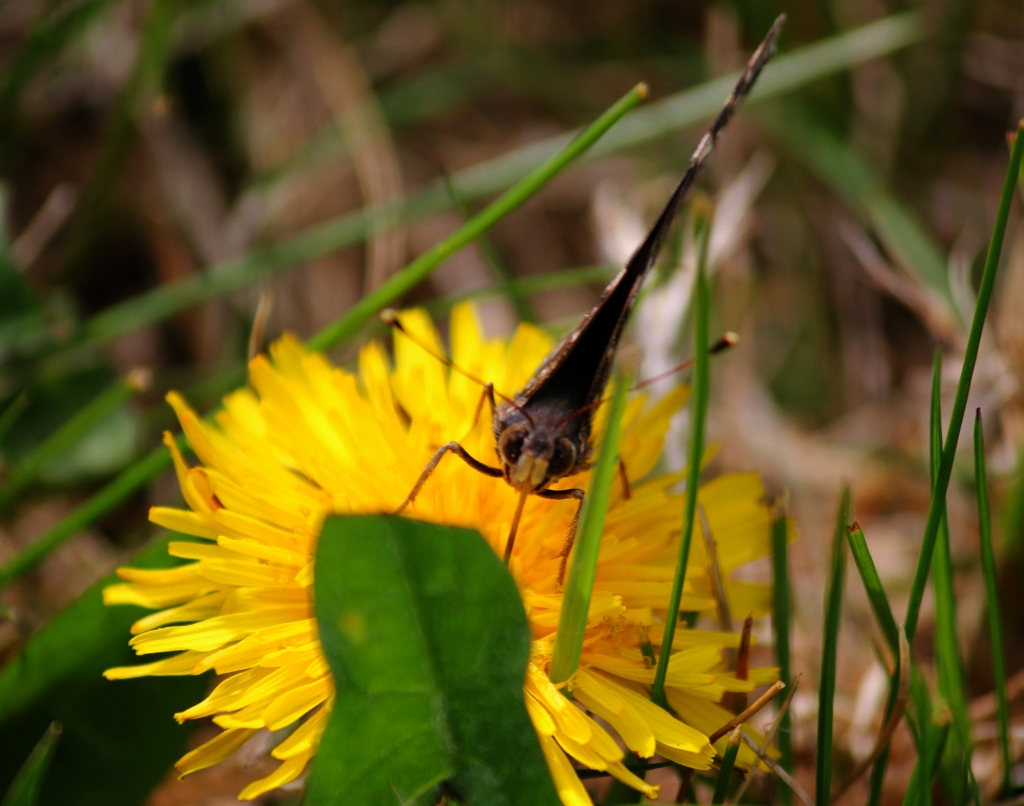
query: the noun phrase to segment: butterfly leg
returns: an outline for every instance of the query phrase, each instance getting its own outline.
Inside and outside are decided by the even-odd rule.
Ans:
[[[499,478],[503,476],[502,469],[494,468],[481,462],[473,457],[458,443],[453,441],[441,447],[434,455],[421,474],[409,495],[397,509],[394,514],[400,514],[406,507],[412,503],[429,477],[447,453],[453,453],[475,470],[489,476]]]
[[[626,500],[630,500],[631,496],[631,489],[626,467],[622,459],[618,457],[617,462],[619,475],[622,487],[623,497]]]
[[[558,585],[560,586],[564,583],[569,555],[573,547],[585,497],[584,490],[576,488],[562,490],[544,490],[534,493],[539,497],[551,500],[558,500],[575,499],[578,503],[571,525],[567,539],[560,556],[561,562],[558,577]]]
[[[476,408],[473,420],[474,427],[479,420],[485,400],[489,401],[492,420],[495,412],[495,396],[493,383],[487,382],[484,386],[484,388]]]

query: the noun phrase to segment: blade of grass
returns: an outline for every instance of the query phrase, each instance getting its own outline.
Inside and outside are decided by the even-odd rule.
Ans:
[[[327,349],[358,330],[367,319],[392,302],[429,273],[447,257],[497,220],[535,193],[584,151],[642,99],[645,92],[643,85],[638,85],[588,127],[560,153],[541,166],[450,236],[416,260],[310,340],[308,346],[313,350]],[[171,465],[167,448],[159,447],[128,468],[82,505],[0,568],[0,588],[42,560],[54,549],[97,518],[101,517],[142,486]],[[179,445],[185,441],[179,436]]]
[[[509,300],[515,309],[518,318],[522,321],[536,324],[538,319],[528,298],[513,285],[514,276],[489,238],[485,235],[481,235],[477,243],[477,247],[491,268],[501,291]],[[469,207],[458,193],[449,176],[445,176],[446,187],[455,206],[465,221],[472,217]]]
[[[744,733],[741,740],[754,752],[765,765],[775,773],[800,800],[806,806],[815,806],[814,802],[793,776],[784,769],[763,749],[752,739]]]
[[[950,730],[949,717],[947,713],[944,720],[931,725],[931,738],[926,756],[919,759],[912,773],[903,802],[904,806],[929,806],[932,802],[932,782],[944,750]]]
[[[788,546],[788,521],[781,502],[776,502],[772,531],[773,591],[773,630],[775,641],[775,659],[780,671],[780,679],[791,686],[792,680],[790,645],[791,608],[791,597],[789,581]],[[783,713],[779,724],[778,745],[781,766],[790,773],[793,769],[792,721],[788,709]],[[787,788],[780,792],[782,801],[786,804],[792,803],[792,794]]]
[[[918,276],[926,285],[937,291],[955,314],[957,309],[952,300],[944,254],[913,212],[892,195],[872,165],[826,129],[796,104],[789,104],[783,109],[760,114],[792,156],[801,162],[845,201],[875,232],[890,254],[902,265]]]
[[[739,748],[743,729],[742,725],[736,727],[730,734],[715,787],[711,802],[713,804],[724,804]]]
[[[173,315],[189,307],[251,285],[272,274],[359,243],[386,218],[403,223],[450,208],[451,201],[442,183],[437,184],[388,208],[366,209],[326,222],[288,240],[217,265],[189,279],[154,289],[103,311],[84,324],[79,343],[53,356],[45,373],[56,373],[75,361],[77,353],[100,346],[118,336]],[[926,36],[918,14],[909,13],[890,17],[775,58],[747,100],[762,100],[789,92],[840,71],[915,44]],[[740,74],[736,72],[673,95],[624,120],[589,153],[588,160],[632,148],[713,117]],[[468,203],[508,187],[572,142],[573,132],[535,143],[457,173],[451,179],[461,198]]]
[[[859,524],[855,521],[847,531],[852,554],[866,591],[876,620],[893,655],[896,664],[890,679],[885,715],[886,724],[898,706],[901,680],[910,680],[911,670],[902,666],[899,629],[892,614],[891,608]],[[869,806],[879,806],[889,754],[889,745],[887,741],[878,754],[873,767],[870,782]]]
[[[148,373],[136,369],[117,381],[74,415],[36,447],[11,469],[0,488],[0,514],[8,511],[23,491],[35,480],[44,469],[77,444],[105,418],[118,408],[135,393],[144,389],[148,384]]]
[[[891,738],[903,717],[911,692],[912,681],[910,651],[905,635],[901,632],[899,636],[900,641],[899,652],[894,673],[895,682],[890,682],[890,704],[887,704],[886,716],[871,753],[858,764],[843,783],[832,791],[832,800],[838,800],[863,773],[888,751]],[[891,696],[895,691],[895,698]]]
[[[708,345],[710,294],[707,276],[707,262],[710,222],[706,216],[700,213],[696,223],[696,235],[699,245],[699,254],[694,291],[694,329],[693,334],[694,358],[692,402],[685,501],[675,574],[665,617],[665,628],[659,653],[651,696],[652,701],[667,709],[664,687],[676,629],[679,619],[679,611],[693,534],[704,447],[704,432],[709,396],[709,368]]]
[[[124,471],[38,539],[31,543],[0,569],[0,590],[43,560],[54,550],[66,541],[110,511],[155,477],[172,465],[169,451],[162,446],[151,451]],[[186,448],[184,437],[179,434],[178,445]]]
[[[569,571],[560,612],[549,675],[552,682],[561,687],[567,683],[578,668],[584,640],[602,533],[612,485],[616,478],[619,440],[622,420],[631,383],[627,376],[622,375],[617,378],[609,412],[608,422],[584,502],[578,531],[571,557]]]
[[[832,736],[838,643],[845,576],[845,538],[850,511],[850,491],[845,487],[841,494],[832,544],[831,571],[825,598],[825,609],[817,729],[816,787],[815,802],[818,806],[829,806],[831,795],[832,756],[833,740]]]
[[[8,123],[14,119],[14,109],[19,95],[38,67],[60,52],[77,37],[82,35],[89,26],[112,4],[112,0],[87,0],[77,4],[68,3],[45,7],[43,12],[32,25],[18,51],[0,74],[0,119]]]
[[[468,221],[454,233],[426,252],[372,293],[360,299],[348,312],[314,336],[307,344],[311,350],[325,350],[354,335],[364,322],[395,301],[417,285],[450,256],[478,238],[496,223],[531,197],[573,161],[586,151],[647,96],[647,85],[640,84],[632,89],[568,144],[564,149],[548,159],[490,205]]]
[[[852,555],[866,591],[871,608],[894,659],[899,659],[899,630],[869,550],[862,529],[856,521],[846,531]]]
[[[964,793],[958,790],[967,780],[964,770],[971,753],[970,721],[967,711],[967,699],[958,645],[955,598],[949,536],[948,519],[943,507],[932,566],[932,580],[935,603],[935,636],[939,689],[950,710],[952,720],[947,754],[942,763],[945,790],[953,802],[962,802]],[[937,349],[934,357],[930,412],[930,471],[932,483],[936,480],[939,458],[942,451],[941,418],[941,350]]]
[[[166,70],[172,55],[172,28],[182,5],[174,0],[153,0],[146,9],[146,18],[140,35],[133,67],[127,81],[121,90],[105,134],[101,153],[72,219],[64,262],[66,267],[75,270],[86,255],[109,212],[115,189],[132,152],[131,145],[137,130],[137,117],[140,105],[155,96],[161,90]]]
[[[982,416],[980,407],[976,412],[974,431],[975,470],[976,477],[981,559],[986,595],[986,602],[989,625],[995,695],[997,706],[1000,755],[1002,763],[1002,791],[1008,792],[1010,787],[1010,774],[1012,767],[1009,734],[1009,710],[1006,669],[1002,633],[1002,619],[1000,610],[989,506]]]
[[[29,399],[27,391],[23,391],[12,400],[6,407],[0,417],[0,438],[1,440],[16,423],[27,406]]]
[[[17,773],[6,793],[0,806],[36,806],[44,777],[51,764],[62,729],[61,723],[52,722]]]
[[[998,208],[993,232],[978,293],[975,310],[966,346],[963,364],[944,444],[908,605],[905,625],[908,639],[912,642],[930,569],[932,556],[942,514],[964,416],[985,319],[991,298],[1006,228],[1024,150],[1024,120],[1018,129]]]
[[[512,278],[507,284],[490,286],[448,296],[442,299],[427,302],[423,307],[433,316],[446,314],[459,303],[469,300],[475,300],[499,297],[510,293],[527,297],[531,295],[592,283],[606,283],[619,271],[615,266],[600,266],[583,267],[529,277]]]

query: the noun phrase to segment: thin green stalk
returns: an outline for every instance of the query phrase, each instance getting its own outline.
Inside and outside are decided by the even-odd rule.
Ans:
[[[89,351],[125,333],[167,318],[189,307],[243,288],[289,267],[359,243],[385,220],[403,223],[450,208],[451,202],[441,182],[422,192],[391,205],[363,210],[328,221],[285,241],[211,267],[190,279],[162,286],[102,311],[85,324],[78,344],[52,356],[46,373],[60,373],[84,351]],[[919,14],[909,13],[887,18],[775,58],[751,93],[747,103],[781,95],[835,73],[913,45],[926,37]],[[713,117],[738,77],[738,73],[721,77],[663,99],[623,121],[587,157],[592,158],[632,148]],[[508,187],[568,145],[574,134],[567,133],[527,146],[457,173],[451,179],[461,198],[470,202]]]
[[[565,684],[577,670],[582,651],[602,534],[612,485],[616,478],[621,423],[631,382],[627,376],[621,375],[616,380],[606,427],[585,499],[570,563],[556,635],[549,674],[550,679],[557,685]]]
[[[327,349],[354,335],[365,321],[401,297],[425,279],[444,261],[487,231],[496,223],[526,201],[603,136],[608,130],[646,97],[648,88],[641,84],[636,86],[569,143],[563,150],[551,157],[486,208],[468,221],[454,233],[423,254],[373,292],[359,300],[347,313],[315,335],[308,343],[311,350]]]
[[[31,451],[16,465],[9,472],[0,488],[0,513],[6,512],[16,501],[19,495],[38,478],[41,472],[77,444],[103,420],[145,385],[145,381],[139,373],[131,373],[117,381],[75,414]]]
[[[16,423],[27,406],[29,398],[27,391],[23,391],[11,401],[0,415],[0,439],[2,439]]]
[[[172,0],[154,0],[147,7],[146,18],[139,40],[132,72],[121,91],[106,131],[100,156],[78,204],[69,235],[65,265],[75,269],[93,243],[110,206],[116,186],[132,152],[130,146],[136,134],[139,106],[153,98],[162,88],[165,72],[172,53],[172,26],[181,9],[181,4]]]
[[[481,235],[477,243],[477,247],[490,267],[498,283],[498,288],[509,300],[515,309],[517,317],[522,321],[536,324],[539,320],[527,296],[518,290],[514,283],[514,275],[490,240],[486,235]],[[448,175],[445,180],[447,190],[455,206],[464,220],[469,219],[471,215],[469,207],[459,194]]]
[[[947,785],[951,801],[960,802],[963,792],[953,790],[965,782],[964,765],[968,763],[971,750],[970,722],[967,710],[967,700],[958,646],[955,598],[947,516],[943,507],[932,566],[932,578],[935,601],[935,634],[939,688],[950,709],[952,720],[950,753],[943,767],[951,772]],[[936,480],[938,461],[942,451],[941,418],[941,350],[937,349],[934,356],[930,412],[930,472],[933,485]]]
[[[940,462],[909,600],[905,626],[908,640],[913,640],[931,564],[933,551],[945,505],[945,501],[968,398],[985,319],[992,294],[1007,223],[1024,150],[1024,120],[1018,130],[1000,200],[993,232],[978,293],[976,305],[965,351],[964,360]]]
[[[59,738],[63,729],[60,723],[52,722],[14,777],[2,801],[2,806],[36,806],[45,776],[52,762]]]
[[[736,727],[730,734],[715,787],[711,802],[713,804],[724,804],[742,737],[742,725]]]
[[[428,302],[423,306],[432,315],[440,315],[448,313],[454,306],[465,301],[498,297],[511,293],[527,297],[535,294],[575,287],[589,283],[607,283],[619,270],[613,266],[598,266],[574,268],[537,276],[514,278],[504,285],[494,285],[457,294]]]
[[[788,523],[785,511],[781,504],[776,504],[772,529],[773,593],[773,630],[775,641],[775,658],[780,671],[780,678],[788,686],[792,686],[791,655],[790,651],[791,601],[788,556]],[[793,772],[793,750],[791,718],[788,708],[782,716],[777,735],[777,744],[780,754],[779,764],[788,772]],[[792,794],[788,787],[783,787],[779,795],[784,804],[792,803]]]
[[[0,568],[0,591],[10,582],[31,569],[67,540],[110,511],[155,477],[171,466],[171,457],[166,448],[162,446],[154,449],[132,465],[42,536],[30,544],[5,565]],[[178,435],[178,445],[185,447],[184,435]]]
[[[651,696],[652,701],[664,708],[668,707],[664,689],[676,629],[679,619],[680,606],[693,534],[704,447],[705,426],[710,390],[708,344],[710,296],[707,274],[707,262],[710,222],[702,216],[697,221],[696,234],[700,247],[694,291],[694,333],[693,338],[694,360],[692,401],[686,491],[680,540],[673,584],[665,617],[665,627],[657,664]]]
[[[327,349],[355,332],[366,320],[428,274],[448,256],[496,221],[500,216],[508,213],[549,181],[642,99],[644,90],[641,85],[632,90],[567,146],[565,151],[546,162],[487,208],[434,248],[430,250],[313,338],[308,345],[313,350]],[[0,568],[0,588],[42,560],[54,549],[97,518],[101,517],[142,486],[171,465],[170,454],[160,446],[132,465],[72,513]],[[179,444],[185,443],[179,436]]]
[[[862,531],[858,523],[854,522],[846,532],[854,560],[868,596],[874,615],[893,656],[895,665],[890,680],[884,721],[888,720],[897,700],[899,679],[902,673],[899,646],[898,628],[889,603]],[[888,743],[874,763],[870,781],[869,806],[876,806],[880,803],[883,783],[889,755]]]
[[[816,806],[828,806],[831,798],[831,785],[833,738],[832,734],[838,645],[845,574],[845,537],[850,511],[850,490],[844,487],[840,499],[832,545],[831,572],[826,594],[817,729]]]
[[[899,658],[898,628],[887,597],[870,553],[862,529],[856,521],[846,531],[852,555],[866,591],[874,616],[895,659]]]
[[[930,731],[931,737],[927,752],[923,757],[919,758],[913,770],[903,802],[903,806],[929,806],[932,802],[932,783],[944,751],[950,729],[949,721],[939,724],[933,724]]]
[[[1002,634],[1002,619],[1000,610],[995,561],[993,546],[988,495],[985,450],[981,409],[976,410],[974,431],[975,468],[977,491],[979,526],[981,549],[980,553],[986,592],[986,601],[989,624],[995,696],[996,696],[1000,751],[1002,763],[1002,791],[1009,791],[1012,765],[1009,735],[1009,709],[1005,657]]]

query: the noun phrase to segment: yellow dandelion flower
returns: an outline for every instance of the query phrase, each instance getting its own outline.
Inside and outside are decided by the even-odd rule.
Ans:
[[[314,545],[326,515],[395,511],[438,446],[457,438],[475,457],[492,458],[495,452],[489,422],[474,421],[481,389],[396,332],[394,367],[376,342],[363,348],[355,374],[337,368],[287,335],[250,363],[250,387],[228,395],[213,424],[202,421],[176,393],[168,398],[201,465],[190,468],[167,436],[187,510],[153,507],[152,522],[206,541],[170,543],[171,555],[195,561],[170,570],[120,569],[124,583],[106,588],[106,603],[140,605],[158,611],[135,622],[131,644],[139,655],[177,653],[149,664],[107,670],[108,679],[217,672],[221,680],[203,701],[175,716],[180,721],[210,716],[224,731],[177,762],[183,775],[225,760],[259,730],[298,727],[271,752],[282,763],[273,774],[246,787],[239,797],[249,800],[299,777],[316,750],[332,707],[334,690],[329,667],[320,649],[311,604]],[[716,703],[726,691],[746,691],[775,679],[775,669],[752,669],[747,681],[725,671],[721,648],[739,644],[735,634],[679,629],[672,644],[666,693],[676,718],[648,698],[674,571],[682,506],[678,474],[650,478],[671,418],[686,398],[680,389],[654,404],[635,396],[626,411],[620,453],[634,483],[629,496],[616,487],[608,511],[580,669],[570,682],[576,703],[565,698],[547,676],[561,604],[559,561],[576,505],[529,497],[509,567],[523,598],[533,638],[523,697],[564,804],[591,803],[569,759],[607,773],[653,798],[658,791],[624,767],[622,744],[644,759],[657,755],[696,769],[710,768],[716,752],[706,737],[732,716]],[[718,542],[718,559],[733,612],[764,615],[771,601],[768,587],[731,579],[733,569],[769,553],[769,515],[758,478],[751,473],[719,477],[701,488],[699,499],[709,528]],[[414,518],[477,529],[497,552],[503,547],[518,499],[514,489],[449,457],[432,475],[407,513]],[[471,308],[463,305],[451,315],[451,342],[454,362],[509,394],[522,386],[553,345],[538,328],[522,325],[509,342],[482,338]],[[695,542],[683,595],[683,610],[714,612],[702,541]],[[440,339],[425,313],[402,314],[403,328],[441,351]],[[565,482],[586,488],[586,473]],[[621,738],[621,744],[592,715],[600,718]],[[602,433],[603,412],[598,412],[595,434]],[[755,762],[745,747],[740,763]]]

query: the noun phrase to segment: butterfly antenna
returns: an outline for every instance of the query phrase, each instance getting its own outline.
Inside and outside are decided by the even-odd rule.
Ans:
[[[633,386],[630,391],[639,391],[659,381],[692,367],[695,359],[691,358],[665,372],[644,380]],[[739,335],[731,331],[727,331],[708,349],[709,355],[716,355],[738,344],[740,339]],[[604,403],[609,401],[611,397],[605,397],[571,413],[556,423],[556,427],[561,425],[587,412],[597,408]]]
[[[638,391],[667,378],[679,372],[687,370],[693,366],[694,359],[690,358],[671,369],[640,382],[633,387],[631,391]],[[740,337],[735,332],[727,331],[719,340],[709,347],[708,351],[709,355],[715,355],[729,349],[739,343]]]
[[[383,309],[379,314],[380,320],[386,325],[396,329],[412,342],[440,362],[459,374],[482,387],[487,388],[488,384],[454,362],[447,356],[435,350],[428,344],[403,326],[395,309]],[[494,394],[503,401],[524,415],[532,425],[532,420],[526,412],[510,398],[494,389]]]

